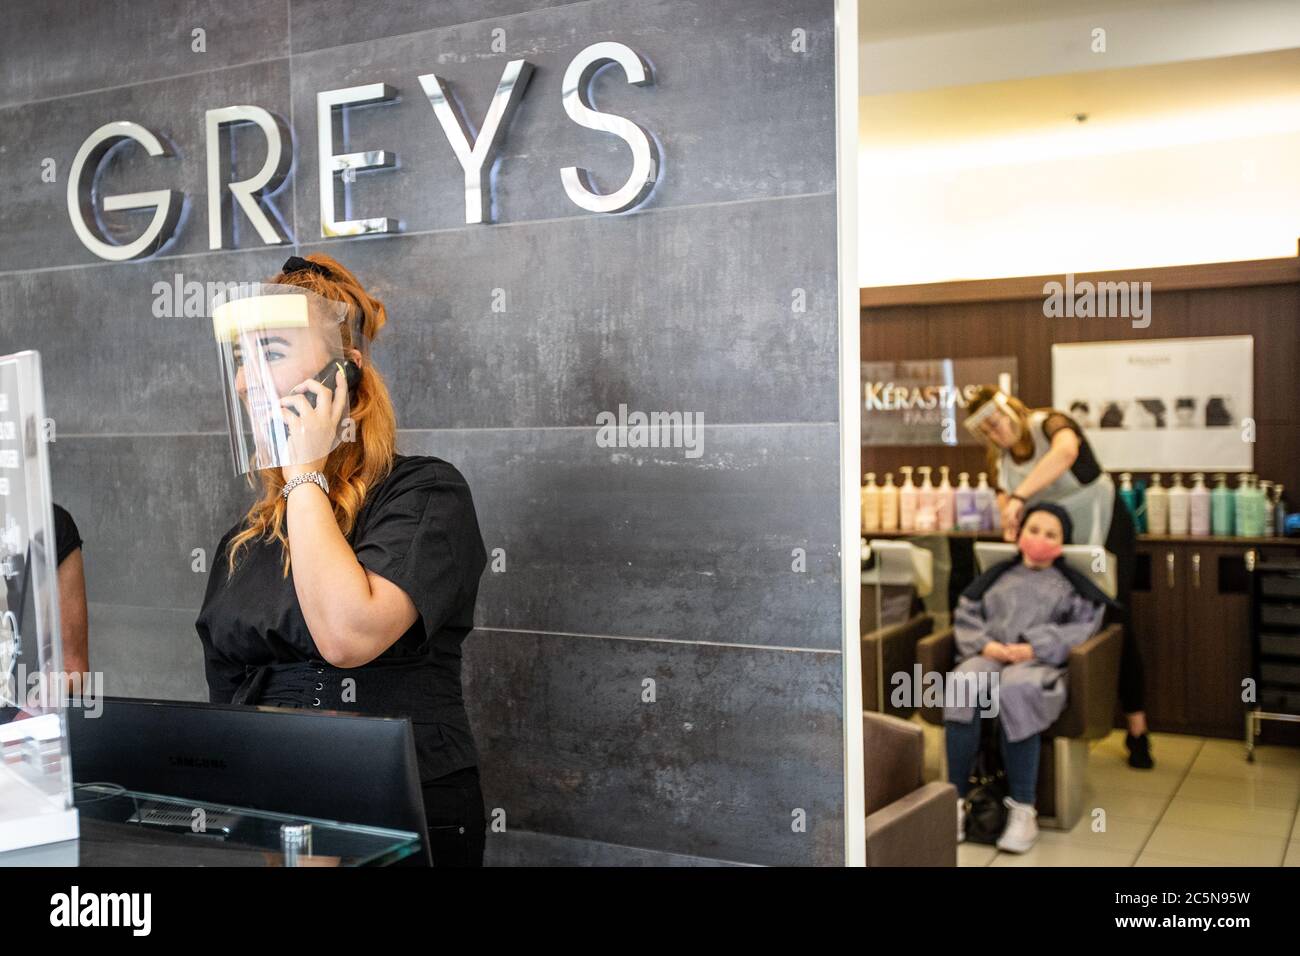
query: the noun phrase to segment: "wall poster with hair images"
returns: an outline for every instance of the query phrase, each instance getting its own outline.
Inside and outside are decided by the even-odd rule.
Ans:
[[[1089,343],[1058,344],[1052,347],[1053,406],[1071,414],[1083,427],[1103,467],[1111,471],[1249,471],[1253,469],[1253,336],[1246,335]]]

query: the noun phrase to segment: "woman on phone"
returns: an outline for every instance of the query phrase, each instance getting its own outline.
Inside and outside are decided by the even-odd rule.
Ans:
[[[487,560],[470,491],[458,469],[437,457],[397,455],[395,414],[384,381],[368,360],[368,345],[386,324],[385,309],[348,270],[327,255],[291,257],[273,280],[240,291],[214,310],[213,325],[219,348],[235,466],[261,494],[218,545],[196,628],[202,643],[211,702],[329,709],[412,719],[434,865],[475,866],[482,864],[485,822],[474,741],[461,695],[461,645],[472,628],[478,581]]]

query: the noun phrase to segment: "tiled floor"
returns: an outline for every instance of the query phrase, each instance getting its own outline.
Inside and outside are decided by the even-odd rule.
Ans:
[[[1254,764],[1246,762],[1242,742],[1165,734],[1152,734],[1155,770],[1139,771],[1127,767],[1122,730],[1093,745],[1089,759],[1086,810],[1078,825],[1070,832],[1042,829],[1037,846],[1024,855],[1006,854],[984,845],[959,845],[959,866],[1300,866],[1300,748],[1258,747]],[[942,730],[926,725],[927,776],[937,777]]]

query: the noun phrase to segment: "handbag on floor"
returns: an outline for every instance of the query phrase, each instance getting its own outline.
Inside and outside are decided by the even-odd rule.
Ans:
[[[966,797],[967,811],[965,828],[966,840],[973,843],[995,845],[1006,825],[1008,811],[1003,800],[1010,794],[1001,755],[1000,740],[1000,727],[997,718],[981,719],[981,742],[971,780],[974,785]]]

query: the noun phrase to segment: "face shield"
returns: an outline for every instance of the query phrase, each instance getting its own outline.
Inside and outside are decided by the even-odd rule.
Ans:
[[[348,349],[365,350],[356,325],[357,309],[296,286],[272,283],[251,283],[234,288],[212,312],[235,474],[307,463],[326,456],[343,441],[352,439],[351,398],[361,373],[349,357]]]
[[[964,420],[963,425],[976,438],[985,443],[990,443],[991,439],[984,429],[986,425],[996,424],[999,415],[1004,416],[1013,421],[1017,420],[1016,416],[1004,393],[998,391],[993,394],[992,400],[986,402]]]

